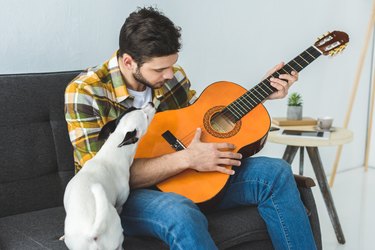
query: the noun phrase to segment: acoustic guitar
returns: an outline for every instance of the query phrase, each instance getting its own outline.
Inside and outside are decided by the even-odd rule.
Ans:
[[[338,31],[333,31],[319,38],[317,42],[289,62],[281,69],[266,78],[248,91],[235,83],[222,81],[211,84],[205,89],[195,103],[185,108],[160,112],[156,114],[148,129],[148,133],[141,139],[135,158],[151,158],[181,150],[188,146],[192,140],[198,127],[202,129],[201,142],[229,142],[236,145],[235,151],[242,154],[243,158],[251,156],[260,151],[265,143],[270,126],[270,117],[262,103],[266,98],[277,90],[270,85],[270,78],[294,71],[299,72],[321,55],[333,55],[343,50],[350,39],[346,33]],[[188,169],[158,184],[157,188],[164,192],[173,192],[185,196],[202,207],[209,203],[213,203],[225,186],[229,176],[218,172],[200,172]],[[232,166],[222,166],[228,168]]]

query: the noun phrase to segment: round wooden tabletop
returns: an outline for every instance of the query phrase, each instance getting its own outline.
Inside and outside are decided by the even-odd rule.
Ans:
[[[351,142],[353,138],[353,133],[349,130],[344,128],[334,127],[331,130],[330,134],[328,138],[322,138],[311,136],[305,136],[285,135],[280,132],[284,129],[303,131],[316,131],[316,128],[313,126],[285,126],[280,128],[279,126],[280,130],[270,132],[268,136],[268,141],[275,143],[288,145],[293,146],[303,146],[310,147],[329,146],[333,146],[345,144]]]

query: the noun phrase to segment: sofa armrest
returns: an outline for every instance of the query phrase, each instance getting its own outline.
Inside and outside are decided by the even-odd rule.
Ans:
[[[312,187],[316,186],[315,182],[312,178],[298,175],[294,175],[296,183],[300,193],[301,197],[301,199],[305,207],[307,213],[309,217],[311,227],[314,237],[316,244],[318,250],[322,250],[322,243],[320,225],[318,213],[315,201],[311,187]]]
[[[312,178],[299,175],[294,175],[294,177],[298,187],[310,188],[316,186],[316,185],[313,179]]]

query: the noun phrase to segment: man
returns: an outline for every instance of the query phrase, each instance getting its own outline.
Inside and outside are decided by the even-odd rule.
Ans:
[[[290,166],[284,160],[261,157],[242,159],[241,154],[221,149],[233,149],[234,145],[230,143],[205,143],[200,141],[201,130],[197,128],[195,137],[185,150],[149,159],[135,159],[131,169],[130,185],[132,190],[121,214],[125,235],[147,235],[156,237],[164,241],[173,249],[217,249],[208,231],[206,218],[195,204],[185,197],[171,193],[165,193],[148,188],[188,168],[200,171],[217,171],[230,175],[227,191],[217,207],[223,209],[245,204],[256,204],[260,213],[266,224],[274,246],[278,249],[316,249],[308,219],[297,189]],[[98,151],[104,142],[97,140],[98,133],[104,124],[114,119],[125,109],[131,106],[141,107],[145,103],[152,101],[158,106],[158,111],[188,106],[195,93],[190,88],[190,83],[182,68],[175,65],[180,47],[180,30],[163,14],[152,8],[142,8],[130,14],[120,32],[119,50],[105,64],[87,70],[71,82],[66,91],[66,118],[72,143],[74,147],[75,166],[77,170]],[[268,98],[273,99],[285,97],[291,84],[297,80],[298,74],[294,72],[290,75],[285,74],[271,80],[271,85],[278,90]],[[240,166],[235,172],[222,167],[224,165]],[[268,73],[274,72],[282,67],[282,62]]]

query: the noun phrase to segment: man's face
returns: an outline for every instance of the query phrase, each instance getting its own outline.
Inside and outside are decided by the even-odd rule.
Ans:
[[[174,74],[173,70],[173,66],[177,61],[178,53],[170,55],[161,57],[156,57],[146,62],[140,67],[136,67],[135,72],[133,72],[133,76],[135,80],[144,85],[154,89],[162,87],[165,83],[167,81],[173,78]]]

